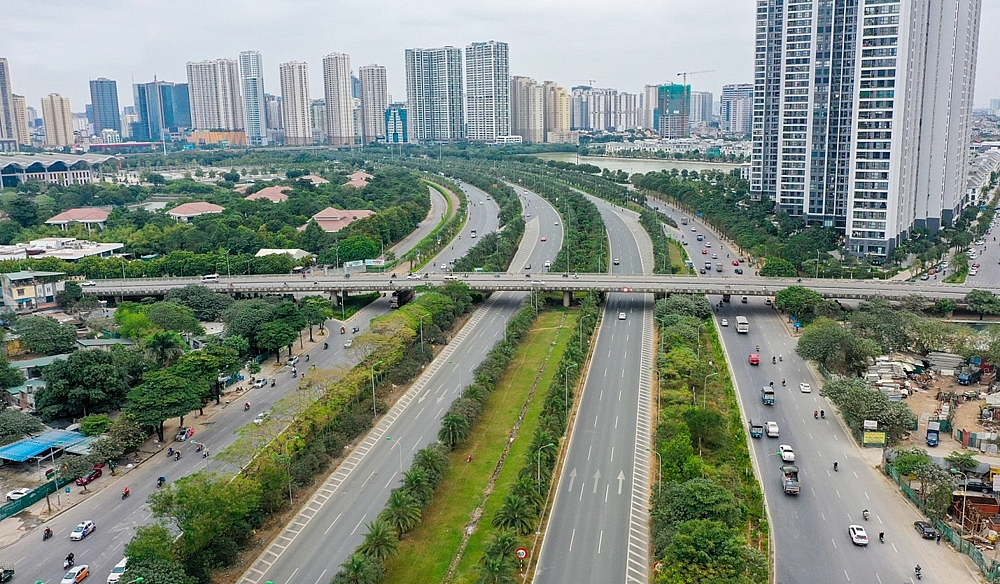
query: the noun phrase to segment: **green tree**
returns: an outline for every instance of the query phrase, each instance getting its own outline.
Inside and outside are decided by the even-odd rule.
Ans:
[[[938,299],[935,303],[934,308],[937,313],[946,317],[951,315],[957,307],[957,303],[950,299]]]
[[[24,378],[19,369],[13,367],[5,357],[0,356],[0,387],[7,388],[17,387],[24,384]],[[2,335],[0,335],[0,340],[2,340]]]
[[[328,247],[330,242],[331,236],[324,231],[314,220],[310,220],[307,224],[305,230],[298,236],[299,246],[304,250],[317,255]]]
[[[477,568],[478,576],[475,584],[515,584],[517,581],[515,577],[515,566],[513,561],[510,557],[498,556],[484,556],[480,564]]]
[[[438,435],[438,439],[452,450],[458,444],[465,440],[470,430],[469,422],[465,417],[458,414],[450,413],[443,417]]]
[[[192,309],[180,304],[169,302],[158,302],[148,307],[145,312],[148,319],[154,324],[163,330],[181,333],[202,334],[204,330],[199,323]]]
[[[380,519],[396,530],[396,536],[400,541],[404,534],[412,529],[420,522],[421,514],[421,508],[407,493],[399,489],[395,489],[391,493],[384,509],[379,515]]]
[[[953,451],[944,458],[953,468],[963,472],[977,468],[980,464],[970,452],[965,452]]]
[[[411,467],[410,471],[404,471],[402,480],[404,489],[423,509],[429,501],[433,493],[434,486],[429,479],[427,472],[418,467]]]
[[[126,412],[122,412],[119,416],[112,421],[107,431],[107,435],[115,439],[122,444],[126,452],[134,449],[141,445],[148,438],[148,433],[136,420],[132,415]]]
[[[73,309],[76,304],[83,296],[83,292],[81,286],[75,281],[69,280],[64,283],[64,290],[56,293],[56,302],[63,310],[68,311]]]
[[[248,355],[250,351],[250,343],[246,338],[240,335],[231,335],[222,340],[222,346],[233,349],[240,357],[244,357]]]
[[[218,321],[221,315],[234,301],[230,295],[214,292],[205,286],[192,284],[181,288],[173,289],[166,294],[165,301],[175,302],[193,310],[195,317],[198,321],[207,322]]]
[[[186,345],[185,341],[178,333],[171,331],[156,332],[146,337],[143,344],[145,352],[148,358],[162,366],[166,367],[183,355]]]
[[[358,551],[366,556],[383,564],[397,552],[399,543],[391,525],[381,519],[377,519],[366,526],[368,531],[362,544],[358,547]]]
[[[47,355],[53,355],[69,353],[76,349],[77,334],[74,326],[70,324],[60,324],[51,318],[36,316],[30,316],[18,320],[14,327],[14,332],[20,335],[21,339],[32,352]]]
[[[80,432],[86,436],[96,436],[105,432],[110,425],[110,417],[106,414],[93,414],[83,418],[80,422]]]
[[[742,515],[739,503],[731,492],[722,488],[712,480],[701,478],[693,478],[682,483],[670,482],[664,484],[659,494],[655,496],[651,514],[654,548],[659,554],[669,544],[677,527],[684,522],[696,519],[719,521],[730,527],[736,527],[741,520]]]
[[[309,337],[311,342],[313,342],[313,327],[318,325],[322,329],[326,320],[332,317],[334,313],[331,301],[320,296],[309,296],[301,300],[300,307],[300,312],[306,323],[309,327]]]
[[[1000,300],[992,292],[985,290],[974,289],[965,296],[964,300],[967,305],[969,310],[979,315],[980,321],[986,315],[1000,315]]]
[[[115,364],[111,353],[93,349],[78,351],[70,354],[67,359],[56,361],[45,369],[44,374],[46,385],[35,390],[36,408],[45,421],[61,417],[75,418],[90,414],[107,412],[119,408],[124,400],[128,389],[123,373]]]
[[[261,348],[274,351],[276,359],[280,361],[280,348],[291,345],[297,337],[296,331],[283,321],[275,321],[269,322],[260,327],[256,337],[257,346]]]
[[[531,505],[521,497],[513,493],[508,493],[502,504],[493,517],[492,524],[496,528],[512,530],[520,535],[526,535],[534,528],[535,518]]]
[[[163,424],[165,420],[174,417],[180,418],[183,426],[183,416],[201,406],[201,399],[197,388],[192,387],[188,379],[168,369],[149,372],[141,384],[129,392],[125,410],[141,425],[153,428],[156,432],[160,441],[164,441]]]
[[[65,455],[60,458],[60,465],[58,471],[61,479],[65,481],[72,481],[88,474],[93,470],[94,461],[91,457],[87,456]],[[84,484],[84,491],[88,487]]]
[[[355,553],[350,555],[346,561],[341,565],[341,568],[331,581],[331,584],[378,584],[381,578],[384,569],[381,563],[361,553]]]
[[[822,297],[815,291],[802,286],[792,286],[778,291],[775,296],[775,304],[778,308],[800,317],[812,313],[817,306],[823,301]]]
[[[667,548],[664,558],[664,569],[657,580],[674,584],[711,584],[763,582],[767,580],[767,561],[759,551],[748,548],[736,532],[721,522],[701,519],[681,523]]]
[[[174,534],[169,531],[164,525],[157,523],[137,526],[135,535],[125,546],[124,552],[129,559],[128,570],[134,570],[133,575],[146,578],[146,571],[143,567],[164,563],[179,563],[175,556]],[[179,574],[183,575],[183,568]]]
[[[24,438],[30,434],[39,433],[44,429],[44,425],[35,417],[18,409],[7,408],[5,403],[0,405],[0,446],[15,442]]]
[[[759,271],[761,277],[797,277],[797,272],[794,265],[790,262],[784,259],[775,257],[768,257],[765,261],[765,265]]]

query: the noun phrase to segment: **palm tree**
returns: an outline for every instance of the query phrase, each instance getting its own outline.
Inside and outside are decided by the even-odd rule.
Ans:
[[[492,525],[497,528],[513,530],[519,534],[524,535],[530,532],[533,526],[534,518],[530,504],[517,494],[509,493],[505,498],[501,508],[497,510],[492,521]]]
[[[441,450],[439,446],[434,446],[419,450],[415,456],[414,465],[424,469],[430,476],[436,477],[438,481],[450,465],[450,460],[446,454]]]
[[[450,449],[454,449],[457,444],[461,442],[468,436],[469,428],[469,423],[464,417],[457,414],[449,413],[444,416],[438,437],[441,442],[447,445]]]
[[[414,467],[408,471],[404,472],[402,481],[405,492],[410,496],[422,507],[428,502],[433,491],[428,475],[424,470],[418,467]]]
[[[480,575],[475,584],[515,584],[513,561],[506,557],[485,557],[478,568]]]
[[[331,581],[331,584],[377,584],[380,580],[383,569],[380,563],[360,553],[354,553],[342,564],[340,570]]]
[[[518,478],[511,491],[519,496],[532,507],[534,514],[540,513],[541,509],[544,504],[545,498],[540,494],[540,490],[533,477],[522,476]]]
[[[399,542],[390,525],[381,519],[377,519],[367,525],[368,532],[363,543],[359,546],[358,551],[366,556],[383,564],[388,559],[395,554],[398,549]]]
[[[514,554],[518,543],[517,536],[513,531],[506,529],[495,531],[490,539],[484,547],[483,555],[485,558],[494,557],[509,558]]]
[[[414,499],[401,489],[396,489],[391,492],[385,508],[379,515],[379,519],[384,521],[390,526],[396,529],[397,539],[402,539],[403,534],[411,530],[419,523],[421,516],[421,508]]]
[[[146,356],[164,367],[169,366],[172,362],[183,354],[186,345],[183,339],[178,333],[171,331],[161,331],[149,335],[145,340],[144,345]]]

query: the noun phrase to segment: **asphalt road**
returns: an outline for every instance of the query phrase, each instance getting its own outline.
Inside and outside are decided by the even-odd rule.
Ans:
[[[351,453],[282,532],[249,567],[239,581],[244,584],[254,584],[270,581],[278,583],[320,583],[329,581],[349,555],[363,540],[368,522],[373,521],[384,506],[390,491],[398,485],[403,471],[409,468],[414,452],[436,440],[441,418],[451,403],[472,379],[472,372],[504,332],[507,319],[522,305],[525,292],[506,292],[492,295],[424,373],[366,437],[360,440]],[[527,262],[538,263],[554,256],[561,245],[562,230],[554,225],[559,215],[538,196],[526,195],[534,216],[526,226],[524,238],[511,270]],[[469,193],[474,190],[467,185],[462,185]]]
[[[448,208],[448,204],[444,196],[433,187],[427,186],[429,193],[431,204],[431,208],[426,218],[419,223],[416,229],[391,248],[397,258],[401,258],[435,229],[441,222]],[[455,210],[457,213],[457,206]]]
[[[764,492],[776,553],[776,583],[783,584],[822,582],[911,582],[915,564],[920,563],[927,582],[976,582],[970,571],[971,563],[951,549],[920,538],[913,528],[913,522],[924,518],[900,496],[898,489],[874,469],[873,450],[864,455],[835,415],[829,402],[818,394],[823,380],[794,352],[797,339],[790,336],[779,315],[760,298],[749,297],[746,305],[735,295],[715,316],[717,325],[726,317],[730,326],[718,328],[730,364],[744,419],[779,424],[780,437],[751,440],[753,456]],[[779,478],[780,458],[777,447],[783,443],[794,447],[802,491],[798,496],[785,495]],[[863,524],[872,543],[866,548],[853,545],[846,530],[850,524]],[[699,232],[716,248],[737,257],[736,251],[699,222]],[[773,380],[777,397],[774,406],[762,405],[761,388]],[[735,332],[735,317],[741,315],[750,318],[750,332],[745,335]],[[748,357],[760,345],[761,366],[749,366]],[[825,410],[827,417],[819,420],[809,417],[817,410]],[[810,383],[811,393],[800,392],[799,383]],[[878,543],[878,532],[886,533],[886,544]],[[866,523],[861,512],[867,508],[872,514]],[[680,222],[680,214],[660,206]],[[783,356],[777,364],[771,364],[771,356]],[[714,305],[721,301],[721,296],[709,296]],[[833,460],[839,462],[839,472],[832,469]],[[753,268],[745,268],[750,279]]]
[[[637,455],[648,445],[650,433],[649,369],[652,354],[644,351],[651,346],[652,295],[608,294],[602,321],[581,396],[579,406],[533,580],[539,584],[577,582],[646,582],[648,561],[648,455]],[[651,254],[648,236],[633,218],[627,222],[605,202],[596,200],[609,236],[613,260],[610,271],[616,274],[640,274],[652,267],[652,261],[644,261],[639,250],[644,247]]]
[[[131,469],[119,467],[120,475],[114,478],[107,474],[90,485],[88,498],[45,524],[54,530],[54,538],[41,544],[40,529],[4,549],[0,563],[14,563],[19,579],[27,581],[58,582],[64,573],[61,567],[62,558],[72,551],[78,564],[87,564],[98,581],[103,580],[122,556],[124,546],[132,537],[136,527],[147,523],[152,519],[145,500],[155,489],[156,478],[163,475],[170,481],[203,469],[225,470],[222,464],[196,454],[191,443],[181,445],[182,457],[179,461],[169,459],[164,452]],[[298,384],[288,368],[277,368],[278,374],[272,374],[273,367],[265,367],[261,374],[275,379],[276,385],[223,396],[232,403],[207,420],[192,439],[206,444],[212,453],[219,452],[236,441],[238,429],[250,423],[258,413],[267,411]],[[302,354],[300,369],[306,369],[305,354],[310,356],[309,364],[324,368],[342,365],[354,365],[361,357],[344,348],[344,340],[353,336],[337,334],[342,321],[328,321],[328,335],[322,338],[315,333],[316,340],[329,339],[330,348],[325,350],[319,344]],[[470,203],[470,225],[496,226],[498,209],[481,190],[465,185]],[[346,322],[347,326],[359,326],[364,333],[371,319],[389,313],[389,300],[387,296],[377,300],[357,313]],[[72,542],[67,538],[74,526],[87,519],[95,521],[97,530],[80,542]],[[440,253],[434,260],[439,262],[456,254],[463,255],[477,242],[466,237]],[[161,447],[177,446],[169,429],[177,427],[168,425],[167,442]],[[70,501],[79,499],[82,488],[73,486]],[[128,485],[132,495],[123,501],[120,497],[121,490]],[[198,425],[201,421],[193,414],[185,420]],[[244,412],[241,403],[251,402],[251,409]]]

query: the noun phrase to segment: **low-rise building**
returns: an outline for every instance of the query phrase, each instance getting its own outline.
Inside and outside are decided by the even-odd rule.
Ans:
[[[107,160],[112,156],[90,154],[84,155],[54,154],[39,154],[16,154],[0,156],[0,189],[16,186],[19,182],[36,181],[63,185],[86,184],[100,181],[97,174],[91,168]]]
[[[189,223],[196,217],[202,215],[220,213],[226,209],[221,206],[206,202],[191,202],[182,204],[166,212],[167,215],[179,222]]]
[[[312,255],[308,252],[303,250],[294,248],[288,249],[264,249],[260,249],[255,255],[255,257],[263,257],[271,255],[278,255],[282,254],[291,256],[296,262]]]
[[[358,171],[346,177],[349,179],[346,185],[358,188],[364,188],[373,177],[374,176],[362,171]]]
[[[101,243],[73,238],[42,238],[28,242],[5,246],[0,246],[0,260],[14,260],[52,258],[61,259],[65,261],[75,262],[90,256],[107,257],[124,247],[124,243]]]
[[[356,220],[362,219],[376,214],[369,210],[342,210],[329,207],[312,216],[311,220],[316,222],[326,233],[334,233],[340,231]],[[306,224],[299,228],[300,231],[306,229]]]
[[[79,223],[85,226],[89,231],[93,229],[103,229],[106,225],[109,214],[107,210],[92,207],[90,208],[79,208],[67,210],[52,217],[45,222],[48,225],[58,226],[65,231],[71,223]]]
[[[27,270],[16,272],[0,274],[0,289],[3,308],[18,311],[26,311],[51,306],[55,306],[57,293],[65,289],[65,273],[59,272],[47,272]]]
[[[253,201],[254,200],[265,199],[275,203],[284,202],[289,198],[286,192],[292,190],[291,187],[285,186],[270,186],[244,197],[247,200]]]
[[[121,338],[102,338],[100,339],[78,339],[77,344],[81,350],[94,349],[110,352],[113,346],[124,346],[128,347],[133,346],[137,343],[129,339]]]

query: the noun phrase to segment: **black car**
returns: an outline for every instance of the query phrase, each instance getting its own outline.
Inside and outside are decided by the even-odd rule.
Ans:
[[[740,275],[744,274],[743,273],[743,270],[740,268],[735,268],[734,270],[735,274]]]
[[[935,539],[937,536],[937,532],[930,523],[923,521],[914,521],[914,527],[921,536],[926,539]]]

